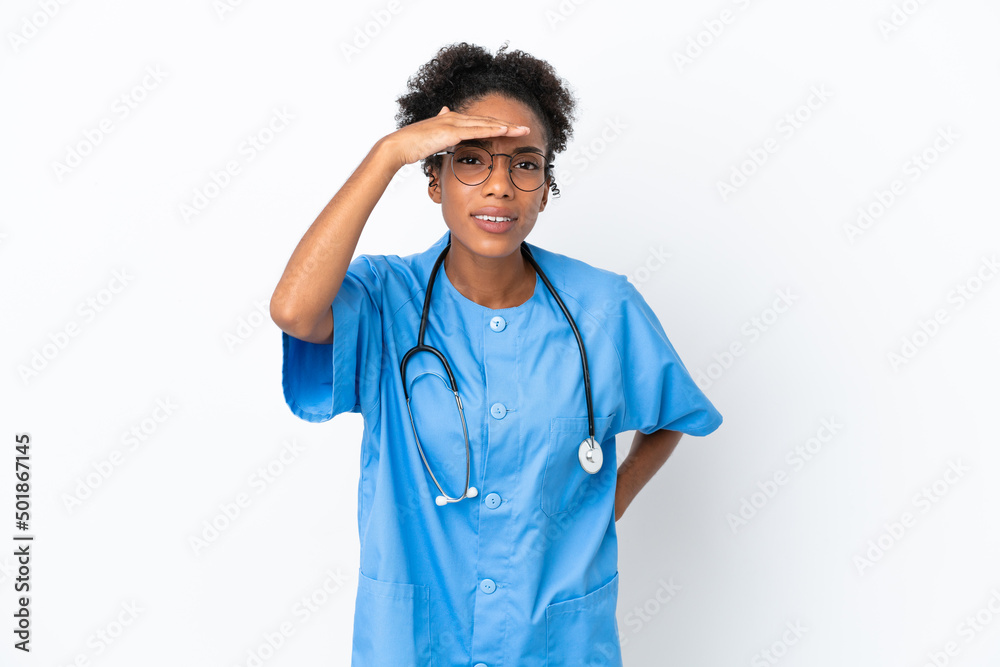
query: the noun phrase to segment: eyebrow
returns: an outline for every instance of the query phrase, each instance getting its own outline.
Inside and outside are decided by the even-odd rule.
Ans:
[[[463,140],[456,145],[458,146],[469,145],[482,147],[488,149],[492,147],[493,141],[475,138],[473,139]],[[513,149],[512,155],[513,154],[523,151],[530,151],[544,154],[543,150],[535,146],[521,146]]]

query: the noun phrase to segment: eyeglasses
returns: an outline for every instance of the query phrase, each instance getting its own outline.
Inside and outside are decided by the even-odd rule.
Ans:
[[[452,167],[454,175],[461,183],[471,186],[479,185],[487,180],[494,166],[494,158],[501,155],[510,158],[508,170],[513,185],[522,191],[531,192],[541,187],[545,182],[547,162],[545,157],[539,153],[523,151],[511,155],[500,153],[492,154],[481,148],[473,146],[463,146],[454,151],[441,151],[433,155],[452,155]]]

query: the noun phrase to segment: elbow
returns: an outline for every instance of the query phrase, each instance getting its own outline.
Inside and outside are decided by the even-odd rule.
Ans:
[[[273,297],[268,310],[272,320],[282,331],[293,337],[307,342],[322,343],[332,343],[332,313],[329,309],[322,313],[319,318],[304,318],[300,309],[288,306],[285,302]]]
[[[279,298],[276,291],[271,298],[269,305],[269,314],[273,322],[282,330],[286,331],[289,324],[293,319],[286,304]]]
[[[300,339],[309,333],[303,331],[300,319],[297,315],[295,310],[276,294],[272,296],[269,306],[269,313],[272,320],[282,331],[292,336]]]

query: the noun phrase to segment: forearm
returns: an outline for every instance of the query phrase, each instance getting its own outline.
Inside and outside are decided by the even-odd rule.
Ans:
[[[676,447],[683,433],[664,429],[648,434],[636,431],[629,453],[618,469],[615,499],[615,521],[619,519],[639,492],[663,465]]]
[[[400,165],[394,149],[384,140],[380,140],[321,212],[297,245],[271,298],[270,315],[282,330],[298,338],[312,342],[330,342],[332,331],[330,305],[339,290],[368,218]]]

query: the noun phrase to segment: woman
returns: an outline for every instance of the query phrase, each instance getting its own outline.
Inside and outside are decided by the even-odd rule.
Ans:
[[[691,379],[649,306],[625,277],[524,242],[555,185],[551,164],[571,133],[574,99],[549,64],[520,51],[491,53],[464,43],[445,47],[409,81],[409,92],[399,98],[398,130],[380,139],[301,239],[271,299],[271,316],[283,332],[283,388],[289,408],[303,420],[322,423],[343,412],[359,412],[365,417],[358,499],[360,550],[352,665],[621,665],[620,645],[615,614],[618,588],[616,520],[669,455],[682,433],[705,435],[717,429],[723,418]],[[422,159],[430,198],[440,205],[448,231],[424,252],[406,256],[365,254],[351,260],[366,220],[398,168]],[[616,472],[615,433],[637,430],[630,455]],[[431,351],[407,352],[417,345],[426,303],[423,343],[441,351],[451,370]],[[580,338],[546,284],[547,279],[573,319]],[[591,382],[584,384],[584,357]]]

